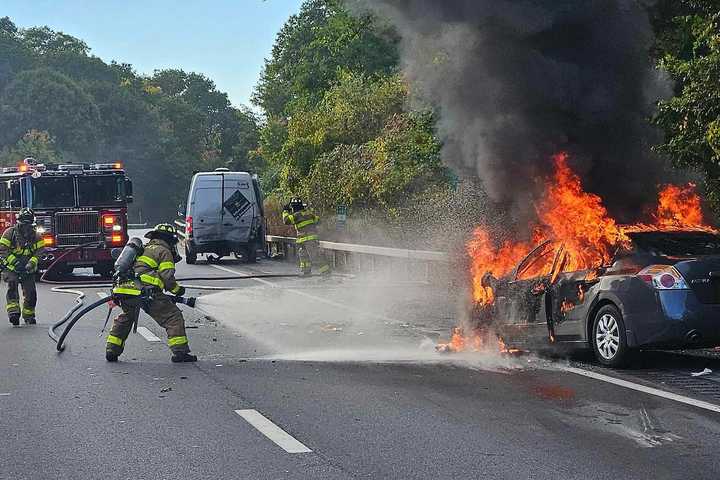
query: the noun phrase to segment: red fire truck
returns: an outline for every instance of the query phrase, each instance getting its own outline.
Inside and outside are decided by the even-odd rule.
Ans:
[[[46,248],[40,260],[40,268],[46,268],[57,258],[71,248],[82,246],[64,257],[52,270],[60,274],[69,274],[74,268],[93,267],[94,273],[108,276],[114,267],[110,251],[127,243],[127,205],[133,201],[132,184],[120,163],[46,165],[37,163],[31,159],[26,159],[16,167],[5,167],[0,174],[0,232],[15,223],[15,215],[21,208],[28,207],[35,211],[38,232],[42,235]]]

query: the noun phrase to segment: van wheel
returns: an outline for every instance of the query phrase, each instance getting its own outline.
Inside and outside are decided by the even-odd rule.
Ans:
[[[595,355],[599,362],[603,365],[616,368],[621,367],[626,364],[629,356],[630,350],[627,343],[626,330],[621,313],[617,307],[613,305],[604,305],[596,314],[593,324],[591,341]]]
[[[197,259],[197,255],[194,251],[190,250],[188,246],[186,244],[185,249],[185,253],[186,263],[190,265],[192,265],[196,264]]]

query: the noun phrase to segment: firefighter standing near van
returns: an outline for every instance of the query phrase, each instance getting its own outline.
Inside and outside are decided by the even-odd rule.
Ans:
[[[11,325],[18,326],[21,315],[27,325],[36,325],[35,309],[37,301],[35,274],[38,269],[39,257],[44,247],[44,242],[41,236],[36,231],[34,212],[28,208],[23,208],[17,215],[17,223],[5,230],[0,239],[0,267],[3,271],[3,277],[8,287],[6,298],[6,308]],[[23,300],[21,309],[18,287],[22,286]]]
[[[182,260],[177,251],[178,236],[175,227],[169,224],[159,224],[144,236],[150,240],[143,248],[141,244],[135,248],[143,251],[135,260],[133,267],[133,278],[120,279],[113,289],[114,297],[124,312],[115,319],[107,339],[106,348],[106,361],[115,362],[122,353],[133,324],[137,319],[141,309],[145,310],[156,322],[166,330],[168,338],[168,345],[172,353],[171,361],[176,363],[197,361],[197,357],[190,352],[183,315],[180,310],[165,292],[181,297],[185,292],[185,288],[179,285],[175,278],[175,263]],[[130,243],[126,248],[131,248]]]
[[[310,275],[314,268],[316,273],[323,274],[330,274],[330,267],[324,252],[319,246],[318,225],[320,219],[298,198],[293,198],[283,209],[282,217],[285,224],[294,226],[296,231],[296,244],[298,248],[299,266],[300,270],[303,275]]]

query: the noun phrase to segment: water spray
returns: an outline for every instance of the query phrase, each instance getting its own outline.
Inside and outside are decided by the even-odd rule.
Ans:
[[[68,250],[54,260],[40,278],[40,282],[55,285],[52,292],[75,295],[75,304],[60,320],[49,327],[48,332],[49,337],[56,343],[56,349],[61,353],[65,348],[64,341],[75,324],[85,315],[103,305],[108,305],[109,309],[106,321],[108,321],[113,308],[119,304],[118,298],[111,293],[88,305],[85,305],[85,292],[72,287],[80,286],[87,288],[113,288],[114,282],[82,281],[64,282],[48,279],[53,269],[66,256],[80,249],[98,245],[99,242],[91,242],[74,247]],[[271,278],[296,278],[302,276],[298,274],[256,274],[252,275],[218,276],[214,277],[189,277],[177,278],[177,282],[200,281],[222,281],[244,279]],[[130,255],[128,250],[134,250],[136,257],[139,250],[137,242],[143,243],[138,239],[131,239],[128,244],[121,252],[117,252],[116,268],[124,269],[129,262]],[[235,290],[239,287],[200,285],[185,285],[187,289],[222,291]],[[197,297],[169,296],[171,301],[185,305],[191,308],[197,308]],[[58,334],[56,330],[67,323],[62,333]]]

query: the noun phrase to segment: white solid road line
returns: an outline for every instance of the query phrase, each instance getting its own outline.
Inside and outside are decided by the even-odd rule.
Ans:
[[[665,391],[609,376],[590,371],[572,367],[566,367],[562,370],[572,373],[637,391],[671,400],[718,413],[720,413],[720,406],[703,401]]]
[[[9,396],[12,394],[10,393],[0,393],[0,396]]]
[[[161,339],[155,335],[147,328],[143,326],[138,326],[137,329],[137,333],[139,334],[148,341],[151,342],[161,342]]]
[[[307,447],[279,427],[256,410],[252,409],[245,409],[243,410],[235,410],[235,413],[242,417],[251,425],[273,442],[289,453],[310,453],[313,451]]]

